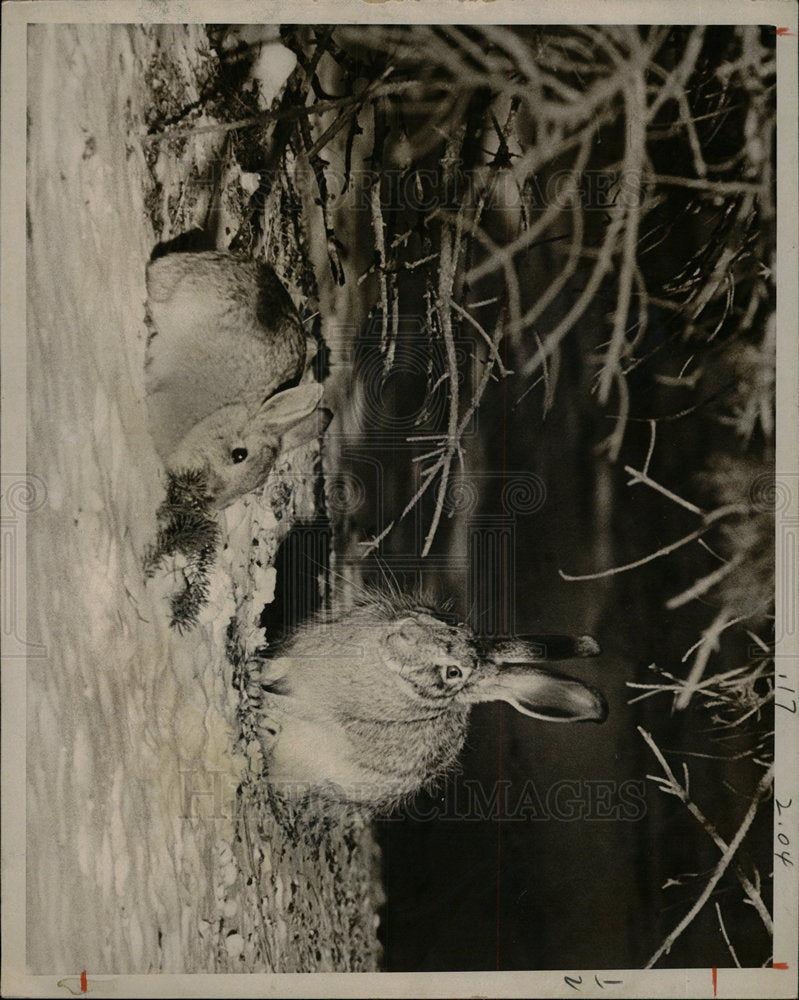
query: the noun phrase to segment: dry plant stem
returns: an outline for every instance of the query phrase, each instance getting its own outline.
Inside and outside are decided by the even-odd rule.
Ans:
[[[369,554],[377,548],[388,535],[395,525],[396,521],[392,520],[382,531],[367,542],[360,543],[363,548],[362,558],[366,558]],[[417,492],[416,499],[422,494]]]
[[[661,87],[657,96],[647,108],[647,121],[652,122],[660,108],[667,100],[674,98],[679,99],[684,93],[684,87],[695,68],[697,60],[701,52],[705,31],[704,26],[699,26],[692,29],[683,51],[683,56],[680,62],[669,75],[665,84]]]
[[[372,225],[375,238],[375,249],[378,257],[377,266],[377,272],[379,284],[381,312],[381,330],[380,345],[381,353],[385,353],[388,341],[388,328],[389,308],[386,269],[384,226],[380,201],[380,188],[379,177],[374,177],[370,193],[370,201]]]
[[[542,376],[530,385],[517,402],[517,405],[538,383],[542,377],[544,384],[544,398],[542,406],[544,415],[548,413],[554,404],[554,385],[550,376],[550,365],[545,356],[542,361]],[[543,352],[543,346],[539,334],[533,329],[534,338],[539,349]]]
[[[626,217],[618,295],[610,344],[600,377],[598,397],[601,405],[607,404],[612,384],[625,351],[627,321],[637,265],[637,251],[641,214],[641,194],[643,187],[644,154],[646,142],[645,121],[646,96],[643,59],[640,54],[641,62],[635,68],[635,74],[625,90],[625,100],[627,135],[622,172],[623,185],[616,211]],[[630,184],[635,186],[634,192],[630,190]],[[623,203],[630,200],[629,207]]]
[[[698,647],[702,645],[704,639],[700,637],[700,639],[691,646],[683,655],[681,662],[686,662],[687,660]],[[720,631],[720,633],[744,620],[744,617],[735,617],[726,621],[726,623]],[[768,652],[768,647],[763,647],[764,651]],[[727,675],[721,675],[722,677]]]
[[[440,462],[441,475],[433,518],[421,553],[422,557],[428,555],[442,513],[452,459],[458,448],[458,427],[459,393],[457,360],[452,329],[452,290],[454,281],[457,253],[454,246],[456,236],[446,224],[442,230],[439,278],[438,307],[447,360],[447,366],[449,377],[449,411],[446,449]]]
[[[618,67],[623,61],[622,54],[613,42],[611,34],[607,27],[599,28],[599,29],[587,26],[576,26],[575,30],[586,35],[590,41],[592,48],[601,49],[609,58],[614,68]],[[592,52],[591,54],[594,60],[596,57]]]
[[[730,940],[725,927],[718,902],[716,902],[715,905],[717,915],[720,929],[729,952],[737,968],[741,968],[741,966],[734,948]]]
[[[457,431],[458,441],[466,429],[481,401],[486,388],[493,375],[493,366],[490,362],[486,362],[483,373],[473,398],[460,420]],[[503,337],[503,327],[502,320],[500,317],[492,342],[496,350]]]
[[[716,261],[711,275],[709,276],[692,306],[691,319],[697,319],[706,306],[714,297],[718,289],[728,278],[731,264],[741,251],[737,242],[731,242],[723,250]],[[736,215],[736,223],[743,226],[753,209],[754,201],[754,194],[748,194],[742,200]]]
[[[420,47],[425,51],[431,64],[437,64],[448,69],[452,74],[454,83],[462,82],[466,73],[476,78],[475,85],[480,85],[478,81],[485,82],[490,81],[497,72],[501,72],[493,61],[484,52],[479,59],[483,68],[482,73],[471,68],[463,61],[461,54],[452,50],[437,33],[441,28],[421,25],[416,28],[418,34],[408,47],[411,60],[418,61]],[[448,26],[444,31],[450,33]]]
[[[545,86],[560,94],[567,102],[574,104],[579,101],[581,94],[569,87],[556,77],[546,73],[532,58],[532,53],[525,43],[515,34],[507,28],[484,25],[482,30],[484,35],[507,53],[508,57],[512,59],[528,84],[532,85],[541,97]]]
[[[649,477],[644,471],[640,472],[629,466],[624,466],[624,471],[632,477],[628,485],[632,485],[637,482],[647,485],[691,512],[704,517],[706,513],[700,508],[678,496]],[[648,466],[654,445],[655,424],[651,421],[652,434],[649,452],[645,464],[645,468]]]
[[[505,367],[497,346],[484,328],[468,311],[453,300],[450,303],[452,309],[459,315],[470,323],[477,331],[486,343],[493,361],[497,365],[500,375],[504,377],[512,373]]]
[[[559,346],[562,341],[579,320],[594,298],[602,282],[612,267],[617,239],[623,227],[624,212],[616,211],[606,233],[594,267],[579,297],[567,314],[546,337],[543,344],[544,356],[550,356]],[[540,349],[525,365],[521,372],[527,376],[533,374],[541,365],[543,358]]]
[[[360,103],[348,106],[319,137],[306,152],[307,157],[312,157],[330,141],[344,126],[348,124],[352,117],[357,114],[362,105]]]
[[[753,680],[762,675],[764,668],[760,668],[752,675],[751,667],[747,664],[713,676],[695,685],[698,691],[712,688],[735,687],[739,686],[739,679],[744,679],[744,674]],[[661,670],[662,675],[675,682],[674,686],[668,685],[648,685],[632,682],[626,682],[628,687],[643,688],[649,687],[664,691],[669,690],[675,690],[684,684],[684,680],[676,678],[665,670]],[[701,644],[701,640],[693,645],[691,652]],[[728,624],[732,625],[738,622],[734,620]],[[686,661],[684,656],[682,662]]]
[[[552,107],[551,117],[557,116],[562,105],[551,101],[544,93],[545,86],[578,108],[581,95],[565,85],[559,77],[548,74],[532,60],[530,50],[507,29],[480,28],[486,40],[480,45],[470,40],[453,28],[423,28],[418,26],[414,37],[402,37],[393,32],[389,35],[384,31],[370,29],[369,44],[391,53],[394,58],[418,62],[420,44],[424,49],[429,63],[447,70],[453,82],[459,84],[468,79],[472,90],[485,85],[507,97],[520,96],[535,103],[536,107]],[[516,82],[509,78],[508,58],[514,59],[521,72],[522,79]],[[443,32],[462,50],[457,52],[440,37]],[[501,54],[495,51],[496,47],[502,48]],[[464,58],[464,52],[470,57],[471,61]]]
[[[680,799],[689,811],[705,830],[722,853],[722,857],[700,897],[683,920],[664,942],[644,968],[650,968],[672,945],[679,935],[692,921],[711,894],[713,889],[731,863],[736,877],[758,913],[769,935],[773,935],[773,921],[759,893],[738,864],[732,861],[753,819],[761,799],[772,785],[774,769],[773,763],[760,780],[743,821],[730,844],[726,843],[712,824],[691,799],[685,787],[677,780],[652,736],[641,727],[637,727],[639,732],[657,759],[667,779],[653,779],[666,786],[664,790]]]
[[[634,278],[638,300],[638,313],[637,330],[633,339],[630,343],[629,353],[632,354],[633,352],[644,339],[648,325],[649,297],[640,268],[636,262]]]
[[[705,593],[736,569],[742,562],[743,556],[739,554],[714,571],[697,580],[691,587],[670,599],[666,603],[666,608],[673,611]]]
[[[351,97],[318,102],[308,106],[293,107],[280,111],[267,111],[258,116],[223,123],[215,122],[210,124],[185,127],[177,127],[141,137],[142,145],[149,145],[159,142],[192,137],[215,133],[223,134],[258,125],[264,125],[283,120],[294,120],[304,117],[309,117],[329,111],[348,106],[351,102]]]
[[[650,684],[628,681],[625,686],[636,689],[646,692],[629,700],[630,705],[656,694],[671,692],[677,693],[683,688],[685,681],[664,670],[660,670],[661,675],[673,682],[669,684],[659,683]],[[719,689],[723,687],[732,686],[734,681],[750,671],[749,666],[742,666],[696,683],[695,688],[697,692],[710,695],[713,688]],[[701,645],[701,638],[683,658],[683,663],[689,654]],[[742,619],[734,619],[728,623],[728,627],[738,623]],[[759,670],[753,679],[761,675]],[[650,669],[655,667],[651,664]]]
[[[170,129],[141,137],[142,144],[147,145],[157,142],[185,138],[214,133],[224,133],[283,120],[293,120],[312,117],[333,110],[352,107],[356,110],[368,100],[388,94],[397,94],[418,87],[417,81],[396,81],[389,84],[379,84],[358,95],[315,102],[314,104],[291,107],[278,111],[266,111],[258,115],[235,121]]]
[[[640,481],[646,481],[648,478],[648,471],[651,460],[653,456],[656,441],[657,429],[657,421],[653,419],[649,421],[650,425],[650,440],[643,470],[641,473],[634,472],[628,465],[624,467],[628,474],[633,474],[637,477],[640,477]],[[700,513],[698,507],[695,512]]]
[[[576,180],[584,170],[593,147],[593,132],[586,131],[569,175],[568,190],[561,193],[566,195],[571,206],[572,224],[572,234],[568,257],[562,269],[534,304],[518,321],[518,333],[530,328],[560,293],[575,272],[581,258],[583,248],[584,220]],[[502,263],[507,273],[512,264],[511,257],[530,246],[539,233],[545,231],[542,223],[551,223],[549,208],[536,225],[527,230],[507,248],[511,256],[506,256],[505,249],[498,249],[488,259],[469,273],[467,279],[472,280],[493,272]],[[546,352],[538,336],[537,339],[541,364],[545,364],[547,357],[552,351]],[[552,206],[559,205],[556,200]]]
[[[466,276],[466,280],[471,284],[496,271],[500,267],[507,269],[514,266],[514,258],[520,253],[527,249],[545,232],[550,228],[552,223],[562,214],[563,207],[559,199],[555,199],[533,225],[526,229],[510,243],[503,245],[491,244],[491,254],[485,261],[471,269]],[[570,189],[576,192],[576,185],[571,177]],[[583,160],[583,168],[586,159],[587,155]]]
[[[390,327],[391,335],[383,370],[387,373],[391,370],[394,360],[399,332],[399,324],[400,320],[399,311],[399,298],[397,288],[397,277],[395,273],[389,275],[389,285],[391,308],[391,322]]]
[[[708,191],[715,195],[737,195],[741,194],[760,195],[764,192],[761,184],[742,182],[728,182],[713,180],[696,179],[670,175],[654,174],[651,178],[651,182],[659,185],[670,186],[676,186]]]
[[[686,93],[682,90],[679,95],[678,99],[682,121],[687,132],[694,162],[694,169],[699,177],[704,178],[707,174],[707,166],[704,159],[698,135]]]
[[[728,618],[726,609],[722,609],[708,628],[703,631],[701,641],[693,664],[684,685],[675,699],[674,704],[674,711],[681,711],[687,708],[696,689],[703,676],[711,654],[718,649],[718,641],[721,634],[727,626]]]
[[[774,700],[774,692],[772,691],[757,701],[748,712],[746,712],[738,718],[731,722],[729,727],[734,728],[739,726],[753,715],[758,714],[765,705]],[[757,758],[753,758],[757,764]]]
[[[749,629],[745,629],[746,633],[752,640],[764,653],[769,654],[770,651],[768,645],[764,642],[762,638]]]
[[[573,90],[554,75],[545,72],[533,61],[530,51],[512,31],[506,28],[484,25],[481,30],[487,38],[505,50],[514,60],[524,79],[518,82],[501,76],[492,81],[494,87],[502,90],[509,98],[519,96],[524,100],[529,100],[531,96],[526,89],[532,86],[540,102],[537,106],[542,121],[550,121],[573,127],[593,119],[596,108],[607,106],[622,87],[623,74],[619,72],[606,78],[601,78],[583,92]],[[545,88],[559,96],[563,101],[555,101],[543,95]]]
[[[447,441],[451,439],[448,435],[425,435],[407,438],[409,443],[420,441],[439,441],[439,445],[424,457],[439,456],[436,462],[422,474],[421,484],[400,515],[400,521],[411,511],[434,481],[437,474],[443,469],[446,456]],[[454,437],[455,451],[459,453],[458,443],[479,406],[483,395],[494,373],[494,363],[489,359],[485,363],[483,372],[473,397],[457,424]],[[377,548],[394,527],[396,521],[392,521],[377,535],[367,542],[361,543],[364,547],[364,557]],[[500,317],[491,342],[496,353],[503,336],[503,325]],[[450,419],[455,411],[450,410]]]
[[[623,372],[618,367],[615,372],[615,379],[617,384],[619,396],[619,413],[614,430],[604,443],[608,453],[609,460],[614,463],[618,458],[629,416],[630,404],[628,386]]]
[[[498,262],[492,265],[488,273],[492,273],[502,267],[504,271],[505,291],[505,301],[509,316],[509,321],[506,327],[506,333],[511,337],[520,333],[524,329],[521,317],[521,298],[517,274],[512,258],[505,258],[503,262]],[[482,231],[473,227],[469,227],[470,232],[484,248],[488,250],[490,255],[496,255],[504,256],[502,250]],[[467,274],[467,281],[471,280]]]
[[[489,75],[494,71],[485,51],[475,42],[467,37],[459,28],[451,25],[441,26],[440,30],[476,62],[481,64],[486,73]]]
[[[618,567],[614,567],[597,573],[581,575],[571,575],[559,570],[559,575],[564,579],[570,581],[578,581],[598,579],[633,569],[652,561],[673,551],[697,539],[717,521],[726,516],[736,513],[746,513],[748,508],[740,504],[730,504],[719,508],[704,516],[704,522],[703,526],[680,539],[639,560]]]
[[[590,144],[583,144],[574,167],[575,175],[570,178],[570,193],[572,208],[572,236],[567,259],[560,272],[534,304],[524,315],[521,320],[522,329],[528,329],[557,297],[576,271],[582,255],[584,232],[584,217],[574,177],[578,176],[584,170],[591,148]]]

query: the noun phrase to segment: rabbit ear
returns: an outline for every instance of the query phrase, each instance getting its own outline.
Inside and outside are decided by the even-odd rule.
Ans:
[[[471,699],[477,702],[501,700],[508,703],[521,713],[531,717],[548,721],[571,722],[587,720],[601,722],[607,717],[607,705],[603,696],[590,686],[567,676],[547,670],[513,665],[501,670],[495,677],[482,680],[474,689]]]
[[[323,388],[318,382],[311,382],[281,391],[270,397],[261,404],[258,410],[257,419],[274,428],[289,428],[311,414],[317,407],[322,397]]]
[[[554,661],[583,657],[592,657],[600,654],[601,650],[595,639],[588,635],[575,636],[556,634],[534,634],[499,640],[489,640],[493,658],[501,663],[530,663]]]
[[[427,630],[418,620],[412,617],[405,617],[391,624],[390,629],[386,635],[386,641],[393,652],[407,658],[413,656],[424,645]]]
[[[518,711],[533,718],[567,722],[584,720],[603,721],[607,714],[607,705],[602,695],[590,686],[567,676],[536,665],[546,661],[597,656],[600,652],[599,644],[590,636],[539,634],[516,638],[484,640],[486,664],[490,667],[487,674],[475,687],[471,698],[476,701],[502,700],[512,705]]]
[[[256,426],[262,427],[265,433],[277,434],[280,438],[283,448],[287,450],[309,442],[323,433],[329,421],[329,411],[317,409],[323,393],[323,387],[315,381],[282,391],[269,398],[261,405],[255,418]]]

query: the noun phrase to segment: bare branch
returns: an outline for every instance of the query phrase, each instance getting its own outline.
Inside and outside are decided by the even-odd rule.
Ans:
[[[603,578],[633,569],[666,555],[687,544],[697,539],[717,521],[732,514],[739,513],[746,513],[747,508],[739,504],[730,504],[716,509],[705,516],[703,526],[695,531],[643,558],[627,564],[596,573],[581,575],[569,575],[559,569],[559,574],[563,579],[571,581],[580,581]]]
[[[626,338],[626,329],[632,290],[637,268],[637,251],[641,213],[641,198],[643,190],[644,155],[646,147],[644,66],[638,65],[632,81],[625,87],[625,99],[627,136],[622,174],[623,183],[617,210],[625,220],[623,248],[616,308],[610,344],[600,377],[599,388],[599,401],[603,406],[607,403],[612,383],[617,374],[620,361],[625,352]],[[635,184],[635,192],[630,191],[630,184]],[[623,203],[629,199],[629,206]]]
[[[701,508],[685,500],[652,479],[644,472],[639,472],[629,466],[624,466],[624,471],[628,473],[632,478],[629,485],[639,482],[649,486],[660,493],[691,512],[701,516],[706,514]],[[644,466],[648,466],[651,455],[651,449],[654,445],[654,422],[651,422],[652,428],[651,447]]]
[[[722,852],[722,857],[698,900],[650,959],[644,968],[651,968],[663,954],[667,953],[682,932],[692,921],[710,897],[714,888],[732,862],[753,820],[760,802],[773,783],[774,765],[770,766],[759,782],[743,821],[731,842],[727,844],[691,799],[687,791],[676,778],[661,752],[650,735],[643,728],[637,727],[639,732],[658,760],[666,776],[664,790],[678,797],[702,826]],[[768,932],[773,935],[773,921],[755,887],[738,866],[734,864],[733,871],[756,909]]]
[[[720,929],[725,942],[732,958],[737,968],[741,968],[741,966],[734,948],[730,940],[722,918],[721,911],[719,904],[716,901],[715,906]]]

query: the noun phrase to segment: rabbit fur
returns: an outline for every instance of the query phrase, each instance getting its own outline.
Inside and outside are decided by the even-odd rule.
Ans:
[[[470,708],[481,702],[504,701],[523,714],[553,722],[604,721],[608,710],[602,694],[585,684],[540,665],[554,659],[594,656],[601,651],[591,636],[533,636],[499,641],[477,637],[466,625],[450,625],[431,609],[403,600],[374,598],[331,620],[312,620],[286,639],[272,658],[250,661],[251,689],[264,697],[258,713],[267,753],[266,771],[270,785],[288,798],[311,794],[336,801],[381,808],[395,805],[452,768],[465,741]]]
[[[305,333],[294,303],[271,267],[260,262],[221,251],[173,252],[151,258],[146,271],[148,313],[153,331],[148,347],[146,382],[149,424],[156,449],[169,471],[201,467],[208,472],[209,493],[215,507],[223,507],[263,483],[282,444],[298,444],[318,433],[318,422],[311,419],[320,402],[323,388],[308,378],[298,385],[316,346]]]

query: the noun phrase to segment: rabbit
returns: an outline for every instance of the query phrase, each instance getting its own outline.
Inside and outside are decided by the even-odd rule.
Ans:
[[[599,655],[599,646],[591,636],[530,636],[499,641],[479,638],[466,625],[450,625],[429,607],[395,596],[370,598],[332,620],[311,620],[287,639],[272,658],[251,660],[249,688],[256,704],[258,730],[265,750],[267,779],[274,791],[290,800],[310,794],[329,801],[348,803],[368,809],[391,809],[451,769],[463,745],[473,704],[502,700],[529,717],[557,722],[604,721],[608,708],[602,694],[585,684],[539,665],[550,660]]]
[[[322,389],[316,382],[295,385],[302,377],[316,344],[307,337],[294,304],[271,266],[222,251],[170,252],[156,248],[147,267],[147,312],[153,332],[148,347],[146,386],[149,425],[156,449],[169,472],[195,467],[207,470],[212,505],[220,509],[264,482],[280,445],[312,439],[318,427],[309,419],[321,401]]]
[[[242,403],[220,407],[192,427],[168,458],[169,471],[196,469],[205,471],[204,490],[210,509],[224,509],[241,496],[254,490],[263,484],[281,448],[286,450],[311,440],[324,430],[327,411],[319,411],[319,420],[312,420],[323,394],[322,386],[314,381],[278,392],[254,408]]]

